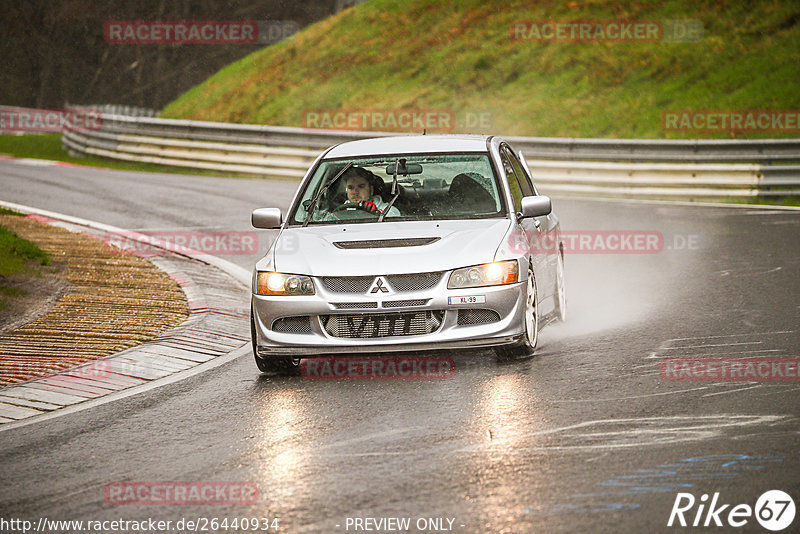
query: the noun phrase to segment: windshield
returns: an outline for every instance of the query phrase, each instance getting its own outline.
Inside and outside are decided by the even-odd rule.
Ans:
[[[303,191],[289,218],[290,224],[335,224],[341,222],[376,222],[385,211],[384,221],[505,217],[503,197],[487,154],[466,153],[462,154],[407,154],[395,156],[378,156],[322,161]],[[393,201],[393,176],[397,166],[397,198]],[[350,167],[341,172],[349,163]]]

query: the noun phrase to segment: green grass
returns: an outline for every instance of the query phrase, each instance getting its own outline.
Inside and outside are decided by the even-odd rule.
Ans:
[[[3,227],[0,227],[0,277],[6,278],[12,275],[23,273],[29,271],[29,264],[40,265],[50,265],[50,255],[43,251],[33,243],[19,237],[13,232]]]
[[[54,134],[48,134],[0,135],[0,153],[16,157],[42,159],[64,161],[83,161],[82,158],[71,158],[61,147],[60,134],[52,133]]]
[[[800,3],[763,0],[741,3],[710,0],[610,1],[577,2],[513,0],[499,4],[482,0],[370,0],[311,26],[282,43],[268,47],[226,67],[164,108],[163,117],[243,123],[304,126],[304,111],[320,109],[449,109],[462,118],[469,112],[490,112],[492,134],[536,136],[627,138],[726,137],[722,134],[666,132],[661,128],[661,113],[670,110],[701,110],[800,109],[800,22]],[[694,43],[644,42],[547,42],[510,39],[511,25],[523,21],[566,21],[580,19],[645,20],[696,19],[703,22],[705,37]],[[740,137],[784,137],[796,134],[736,134]],[[462,124],[456,131],[471,130]]]
[[[220,176],[231,176],[231,173],[226,173],[167,166],[146,163],[128,162],[94,156],[82,157],[72,157],[62,147],[60,133],[50,134],[0,135],[0,154],[21,158],[30,158],[59,161],[81,165],[119,170],[141,172],[153,172],[195,175]]]
[[[794,207],[800,207],[800,197],[786,195],[788,196],[766,197],[760,197],[741,199],[733,199],[727,203],[736,203],[758,205],[770,205]]]
[[[10,301],[15,297],[21,296],[26,294],[27,292],[19,288],[11,287],[2,285],[2,283],[0,280],[0,311],[3,311],[7,309]]]
[[[0,311],[6,310],[13,298],[28,294],[25,290],[15,286],[7,278],[15,275],[36,276],[41,276],[40,267],[50,265],[51,259],[50,255],[42,250],[33,243],[19,237],[12,231],[0,226]],[[10,215],[17,216],[22,214],[0,207],[0,215]]]

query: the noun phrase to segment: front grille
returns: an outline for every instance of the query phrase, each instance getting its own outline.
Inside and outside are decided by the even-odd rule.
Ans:
[[[433,288],[441,279],[444,272],[430,272],[428,273],[418,273],[412,274],[390,275],[384,276],[394,291],[399,292],[417,291]],[[356,277],[321,277],[322,285],[330,292],[335,293],[358,293],[363,294],[367,293],[372,284],[375,280],[377,276],[360,276]]]
[[[373,309],[378,307],[377,302],[343,302],[341,303],[332,303],[335,308],[339,309]]]
[[[374,276],[368,276],[366,277],[323,277],[322,282],[326,289],[331,292],[338,293],[366,293],[375,278]]]
[[[360,249],[383,248],[408,247],[415,246],[421,246],[433,243],[441,239],[440,237],[432,237],[428,238],[408,238],[394,239],[372,240],[348,241],[333,242],[334,246],[341,249]]]
[[[415,299],[411,300],[385,301],[381,304],[385,308],[393,308],[411,306],[421,306],[426,304],[432,299]]]
[[[429,273],[421,273],[397,275],[392,275],[386,276],[388,281],[395,291],[402,292],[429,289],[435,286],[442,278],[442,272],[433,272]]]
[[[500,320],[500,316],[496,311],[487,309],[463,309],[458,311],[458,316],[457,325],[472,325],[496,322]]]
[[[438,330],[442,323],[444,312],[437,310],[433,311],[379,314],[339,315],[321,316],[326,331],[330,336],[340,338],[374,338],[430,334]]]
[[[312,333],[311,325],[309,316],[295,316],[291,317],[285,317],[275,320],[272,325],[272,330],[276,332],[285,333]]]

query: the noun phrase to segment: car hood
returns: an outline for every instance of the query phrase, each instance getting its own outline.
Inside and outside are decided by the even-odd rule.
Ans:
[[[356,276],[441,271],[493,261],[496,251],[509,230],[511,223],[510,219],[483,219],[477,220],[391,222],[317,226],[301,228],[289,228],[282,231],[273,247],[274,255],[274,269],[280,272],[318,276]],[[430,243],[412,246],[387,246],[386,240],[430,240]],[[344,248],[363,241],[371,242],[367,248]]]

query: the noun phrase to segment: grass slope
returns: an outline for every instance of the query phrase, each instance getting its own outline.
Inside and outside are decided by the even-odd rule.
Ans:
[[[491,131],[506,135],[665,138],[730,136],[700,132],[667,133],[661,129],[661,113],[670,110],[800,110],[800,3],[788,1],[684,0],[579,1],[518,1],[370,0],[305,29],[287,41],[266,48],[228,66],[166,107],[163,117],[243,123],[304,126],[304,111],[320,109],[452,109],[461,123],[467,112],[489,112],[492,118]],[[512,24],[527,21],[588,20],[653,20],[696,19],[703,22],[704,39],[693,43],[647,42],[549,42],[510,39]],[[769,133],[742,134],[738,137],[777,137],[798,135]]]
[[[19,281],[16,275],[39,276],[38,266],[49,265],[51,260],[50,255],[43,251],[32,242],[19,237],[13,232],[0,225],[0,312],[7,309],[11,298],[26,294],[25,290],[18,287]],[[0,215],[9,215],[18,216],[22,214],[0,207]],[[16,277],[13,283],[9,277]]]
[[[0,226],[0,285],[2,280],[10,276],[24,272],[27,270],[29,262],[33,262],[38,265],[48,265],[50,262],[50,256],[30,241],[20,238],[13,232],[4,227]],[[3,209],[0,213],[17,215],[16,213]]]

